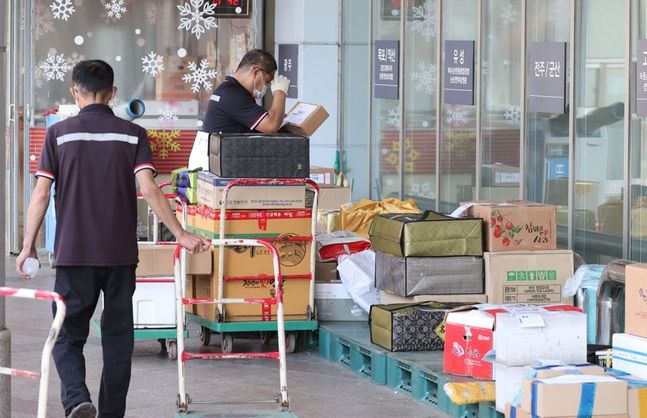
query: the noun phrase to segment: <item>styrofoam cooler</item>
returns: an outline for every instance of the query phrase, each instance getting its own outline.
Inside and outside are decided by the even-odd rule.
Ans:
[[[175,295],[175,284],[172,278],[163,277],[165,278],[138,278],[136,284],[136,289],[132,298],[134,326],[135,329],[150,328],[170,328],[176,326]]]

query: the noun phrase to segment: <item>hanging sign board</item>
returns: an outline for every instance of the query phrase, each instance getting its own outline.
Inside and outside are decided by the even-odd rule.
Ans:
[[[637,39],[637,67],[636,72],[637,76],[636,89],[636,102],[635,106],[636,110],[636,114],[640,117],[647,117],[647,39]]]
[[[444,68],[444,84],[443,88],[444,96],[444,103],[449,104],[474,105],[474,41],[457,41],[447,40],[445,43]]]
[[[528,51],[529,60],[527,70],[528,110],[532,112],[565,113],[566,109],[566,42],[530,42]]]
[[[290,84],[287,96],[289,98],[298,98],[298,44],[278,44],[278,74],[286,77],[290,80]]]
[[[374,50],[374,98],[399,99],[399,41],[381,40],[376,40]]]

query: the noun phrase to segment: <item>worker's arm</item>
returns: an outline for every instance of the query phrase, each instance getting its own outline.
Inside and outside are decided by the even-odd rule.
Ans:
[[[38,177],[35,187],[33,191],[27,213],[27,218],[22,249],[16,260],[16,270],[22,278],[30,278],[27,274],[23,272],[22,265],[27,257],[36,257],[36,253],[35,242],[37,234],[41,226],[49,204],[50,194],[50,190],[53,180],[46,177]]]
[[[272,104],[267,114],[255,128],[258,131],[264,133],[277,133],[281,126],[285,115],[285,107],[288,89],[290,84],[290,80],[284,76],[278,74],[272,82],[271,87],[273,98]]]
[[[181,225],[173,213],[167,199],[160,190],[154,180],[152,171],[145,169],[137,172],[136,177],[142,194],[149,206],[175,237],[177,241],[187,249],[191,253],[198,253],[209,249],[211,245],[211,241],[201,236],[187,232]]]

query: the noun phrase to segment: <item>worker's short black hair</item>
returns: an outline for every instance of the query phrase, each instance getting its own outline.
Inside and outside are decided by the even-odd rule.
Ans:
[[[257,67],[261,69],[267,73],[272,74],[277,70],[277,65],[276,61],[272,55],[265,51],[258,49],[253,49],[245,54],[241,60],[237,69],[237,71],[246,69],[252,67]]]
[[[80,62],[73,67],[72,78],[74,85],[91,94],[100,94],[111,90],[114,82],[114,73],[112,67],[107,63],[101,60],[86,60]]]

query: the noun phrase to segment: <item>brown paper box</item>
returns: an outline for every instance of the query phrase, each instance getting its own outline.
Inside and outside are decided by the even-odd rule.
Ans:
[[[306,320],[309,298],[309,288],[311,281],[306,279],[286,279],[284,283],[284,312],[286,320]],[[263,280],[225,281],[224,298],[265,298],[274,296],[274,279]],[[262,308],[260,304],[228,304],[224,306],[226,315],[225,322],[254,321],[262,321]],[[212,275],[195,276],[196,298],[217,298],[217,278],[217,266]],[[197,314],[210,320],[215,320],[216,304],[202,304],[197,306]],[[229,271],[236,275],[242,275],[254,269],[254,262],[247,261],[248,269],[239,272],[235,266]],[[276,320],[276,305],[272,305],[272,320]]]
[[[338,271],[337,270],[337,261],[327,262],[318,262],[318,260],[315,264],[315,280],[318,282],[325,282],[338,281],[340,280]]]
[[[316,182],[320,187],[327,188],[335,186],[335,172],[333,168],[314,166],[310,166],[310,179]]]
[[[515,303],[548,304],[572,304],[572,298],[563,298],[562,293],[564,283],[573,273],[573,253],[569,250],[555,250],[551,251],[503,252],[496,253],[490,252],[484,252],[486,285],[486,292],[488,296],[488,303],[498,304]]]
[[[524,411],[520,408],[516,408],[514,415],[515,418],[532,418],[531,414]],[[623,414],[619,415],[594,415],[590,418],[634,418],[630,415]],[[508,402],[505,409],[505,418],[512,418],[512,405]],[[576,417],[553,417],[556,418],[578,418]],[[636,418],[640,417],[635,417]]]
[[[536,402],[537,408],[537,416],[542,417],[573,417],[578,415],[582,390],[582,383],[538,383],[536,392],[537,400],[531,400],[531,380],[524,380],[522,388],[522,396],[521,407],[526,413],[530,413],[532,402]],[[610,382],[596,382],[595,398],[593,408],[593,415],[627,415],[627,382],[617,380]]]
[[[139,244],[139,262],[136,271],[136,277],[157,276],[174,276],[174,269],[173,254],[176,248],[176,245],[167,245]],[[212,270],[212,261],[210,251],[197,254],[187,254],[187,274],[210,274]]]
[[[647,264],[630,264],[625,267],[625,332],[633,335],[647,338]]]
[[[556,206],[523,201],[511,201],[506,203],[486,202],[477,202],[468,210],[468,215],[484,219],[486,223],[486,250],[492,252],[533,250],[552,250],[557,248],[556,219]]]
[[[297,102],[287,114],[285,118],[289,121],[285,124],[285,129],[290,132],[308,137],[310,137],[328,117],[329,115],[322,105],[317,105],[300,102]],[[291,121],[295,121],[297,123],[292,123]]]
[[[644,418],[647,414],[647,387],[639,388],[631,388],[631,386],[628,390],[628,414],[629,418]]]
[[[351,187],[325,187],[320,189],[318,201],[318,209],[339,210],[341,205],[350,203],[352,199],[351,191]]]

